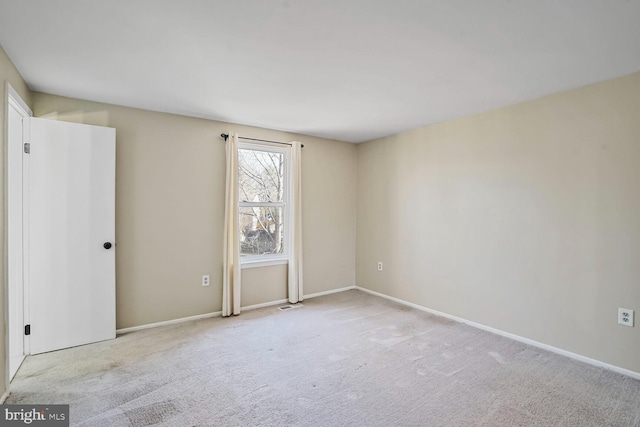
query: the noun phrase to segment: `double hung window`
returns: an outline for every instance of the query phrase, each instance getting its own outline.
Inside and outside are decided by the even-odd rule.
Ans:
[[[241,143],[238,147],[238,205],[240,240],[240,255],[242,264],[258,263],[261,265],[283,263],[287,261],[289,253],[287,218],[289,214],[288,210],[289,190],[288,180],[290,149],[269,145]]]

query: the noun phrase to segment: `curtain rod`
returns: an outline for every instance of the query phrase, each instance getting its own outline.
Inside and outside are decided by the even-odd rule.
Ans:
[[[239,137],[241,136],[237,137],[240,139],[265,142],[292,146],[292,144],[291,143],[287,143],[275,141],[259,139],[244,137]],[[230,135],[222,133],[220,136],[226,141]],[[304,145],[301,145],[302,148],[304,148]]]

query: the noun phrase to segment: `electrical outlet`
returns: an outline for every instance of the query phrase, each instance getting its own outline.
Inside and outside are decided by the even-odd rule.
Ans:
[[[210,285],[210,275],[203,275],[202,278],[202,286],[205,287]]]
[[[378,271],[383,271],[383,264],[382,262],[378,262],[377,267]]]
[[[633,327],[634,325],[634,311],[629,309],[622,308],[618,308],[618,323],[622,325]]]

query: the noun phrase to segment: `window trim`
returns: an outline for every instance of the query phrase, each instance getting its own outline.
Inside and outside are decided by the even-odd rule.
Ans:
[[[283,202],[240,202],[240,186],[238,185],[237,205],[238,211],[237,215],[241,207],[255,207],[270,206],[283,208],[283,231],[284,235],[283,244],[283,252],[280,254],[256,255],[250,255],[240,256],[240,266],[242,269],[247,268],[253,268],[277,265],[288,264],[291,254],[290,218],[291,200],[290,194],[291,188],[290,184],[291,162],[291,147],[286,147],[266,142],[262,143],[250,142],[238,142],[237,150],[249,150],[267,152],[279,153],[284,155],[284,181]],[[238,245],[242,234],[238,233]],[[238,183],[240,170],[238,166]]]
[[[281,265],[288,265],[289,259],[276,258],[278,259],[264,260],[260,260],[244,261],[241,259],[240,265],[241,269],[245,269],[265,267]],[[245,258],[247,257],[242,257]]]

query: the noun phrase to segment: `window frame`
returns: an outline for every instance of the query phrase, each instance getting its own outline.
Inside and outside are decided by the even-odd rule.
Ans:
[[[238,182],[237,212],[238,218],[240,214],[240,208],[247,207],[263,207],[267,206],[276,207],[282,207],[283,223],[283,252],[279,254],[255,255],[248,255],[240,256],[240,265],[242,269],[278,265],[288,264],[291,252],[291,241],[289,220],[291,207],[290,198],[291,147],[265,142],[243,142],[239,141],[237,149],[238,151],[238,164],[239,166],[239,150],[249,150],[267,152],[282,154],[284,157],[284,172],[283,177],[284,185],[283,198],[282,202],[242,202],[240,196],[240,179],[239,181],[240,170],[238,165],[237,178]],[[240,246],[241,233],[239,229],[238,243]]]

